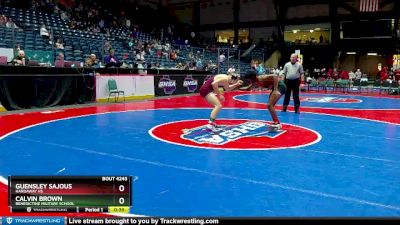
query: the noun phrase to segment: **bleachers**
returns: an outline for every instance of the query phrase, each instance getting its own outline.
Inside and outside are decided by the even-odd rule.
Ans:
[[[135,62],[135,53],[126,46],[128,30],[124,28],[111,29],[110,36],[106,34],[77,30],[73,30],[68,27],[69,21],[62,20],[58,15],[52,15],[41,12],[5,7],[1,7],[0,11],[15,22],[21,29],[12,29],[0,27],[0,47],[15,48],[14,44],[20,44],[21,49],[32,50],[53,51],[53,47],[40,36],[39,32],[42,24],[45,24],[47,29],[53,32],[54,42],[60,37],[64,43],[64,50],[57,50],[53,52],[55,58],[59,52],[64,52],[65,60],[82,62],[92,53],[96,54],[99,59],[104,59],[107,53],[104,52],[103,48],[105,41],[110,41],[117,57],[122,60],[124,54],[128,53],[129,57],[126,61],[130,64]],[[200,51],[203,58],[204,65],[211,59],[215,64],[218,59],[218,51],[210,51],[198,48],[194,48],[183,46],[171,45],[172,49],[179,49],[179,53],[180,59],[174,61],[170,60],[166,57],[157,57],[154,51],[154,55],[146,55],[146,59],[147,63],[159,63],[164,67],[175,67],[176,63],[180,62],[184,64],[185,62],[190,60],[189,53],[196,53]],[[219,72],[223,73],[227,71],[230,65],[234,64],[243,73],[250,68],[250,63],[239,61],[238,53],[234,50],[230,49],[229,65],[225,64],[221,67]],[[137,39],[143,42],[150,42],[153,38],[149,34],[139,31]],[[227,47],[227,44],[219,44],[219,47]]]

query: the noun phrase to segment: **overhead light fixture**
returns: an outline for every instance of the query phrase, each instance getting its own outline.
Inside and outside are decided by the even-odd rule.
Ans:
[[[294,32],[295,34],[299,31],[297,30],[293,30],[293,34]]]
[[[310,32],[311,33],[313,33],[315,31],[311,29]]]
[[[319,28],[315,28],[316,31],[322,30]]]
[[[377,56],[379,54],[375,53],[371,52],[373,53],[367,53],[368,56]]]
[[[357,53],[355,52],[348,52],[345,54],[350,55],[355,55]]]

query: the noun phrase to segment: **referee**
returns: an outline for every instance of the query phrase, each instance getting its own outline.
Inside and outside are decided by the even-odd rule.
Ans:
[[[285,78],[285,82],[287,87],[285,94],[284,102],[283,107],[283,112],[286,112],[290,101],[292,90],[293,92],[293,96],[295,109],[295,113],[300,113],[299,108],[300,106],[299,91],[301,80],[305,79],[304,78],[304,71],[303,66],[299,63],[298,62],[298,55],[296,54],[292,54],[290,58],[290,62],[286,63],[283,69],[283,74]]]

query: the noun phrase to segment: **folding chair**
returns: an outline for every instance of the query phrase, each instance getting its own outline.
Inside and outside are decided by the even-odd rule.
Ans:
[[[109,92],[108,103],[110,98],[113,94],[114,96],[115,102],[117,102],[119,98],[119,94],[122,94],[125,102],[125,96],[124,91],[122,91],[118,90],[116,81],[113,79],[109,79],[108,82],[108,86]]]

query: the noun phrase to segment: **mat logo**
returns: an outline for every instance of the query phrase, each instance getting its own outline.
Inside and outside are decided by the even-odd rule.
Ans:
[[[9,217],[6,219],[6,220],[8,224],[11,224],[13,222],[13,218]]]
[[[362,102],[362,101],[358,99],[348,98],[329,97],[328,97],[303,97],[299,99],[302,101],[308,102],[323,103],[358,103]]]
[[[187,75],[183,82],[183,87],[187,88],[188,92],[191,93],[195,92],[197,90],[198,84],[198,80],[193,79],[192,75],[188,75],[188,77]]]
[[[274,138],[278,136],[284,132],[284,131],[273,133],[269,133],[267,124],[260,122],[246,122],[235,125],[225,126],[220,132],[209,132],[205,126],[197,127],[192,129],[187,133],[180,136],[184,139],[189,140],[199,144],[204,144],[223,145],[240,139],[246,137],[265,137]]]
[[[168,75],[164,75],[160,80],[158,84],[158,88],[163,89],[165,94],[173,94],[175,92],[176,88],[176,80],[171,80],[169,76]]]
[[[321,135],[316,131],[303,127],[291,124],[283,124],[283,130],[276,132],[268,132],[270,122],[262,120],[232,119],[218,119],[219,128],[217,132],[213,132],[207,129],[208,120],[204,119],[188,119],[190,120],[174,121],[157,125],[149,130],[149,135],[156,139],[170,144],[174,144],[189,147],[219,150],[273,150],[302,147],[314,144],[321,140]]]

